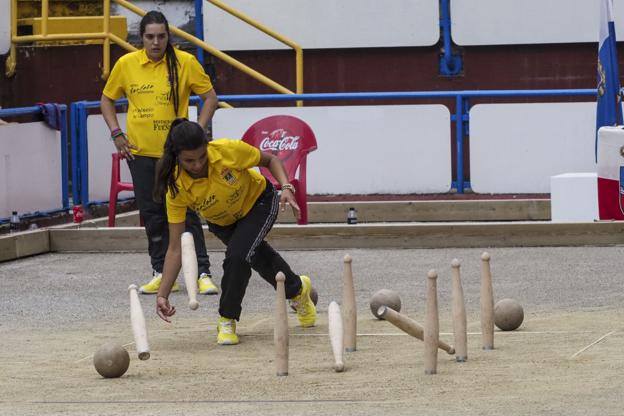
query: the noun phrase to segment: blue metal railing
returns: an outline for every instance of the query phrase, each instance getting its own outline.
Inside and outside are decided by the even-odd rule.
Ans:
[[[442,30],[443,54],[440,58],[439,65],[439,73],[446,76],[452,76],[460,74],[462,70],[463,64],[461,56],[452,54],[451,22],[450,9],[450,0],[440,0],[440,26]]]
[[[572,89],[568,90],[552,89],[545,90],[492,90],[438,91],[424,92],[420,91],[402,92],[325,93],[297,94],[269,94],[225,95],[219,96],[219,100],[230,102],[293,102],[298,100],[307,101],[331,101],[384,100],[435,100],[452,99],[455,103],[455,110],[451,117],[451,122],[455,124],[455,142],[456,146],[455,163],[455,179],[452,183],[452,187],[460,194],[464,193],[466,188],[470,188],[470,182],[465,179],[464,158],[464,143],[469,136],[469,115],[471,98],[505,98],[550,97],[596,97],[596,89]],[[74,158],[73,171],[74,184],[80,184],[79,188],[74,185],[73,194],[74,200],[84,204],[95,203],[88,198],[88,162],[86,120],[88,109],[99,107],[99,101],[84,101],[72,104],[72,146]],[[195,95],[191,100],[191,104],[200,106],[201,100]],[[120,100],[115,104],[120,105],[126,104],[127,100]]]
[[[195,0],[194,6],[195,10],[195,37],[203,41],[204,39],[203,11],[203,0]],[[198,46],[196,49],[196,55],[199,62],[203,65],[205,61],[204,56],[204,49]]]
[[[62,207],[49,210],[37,210],[30,212],[21,214],[19,218],[27,218],[41,216],[45,216],[57,212],[63,211],[69,208],[68,160],[67,115],[67,105],[59,105],[60,115],[60,143],[61,165],[61,199]],[[42,111],[40,106],[0,109],[0,117],[12,117],[26,115],[40,115]],[[9,217],[0,218],[0,223],[8,222]]]

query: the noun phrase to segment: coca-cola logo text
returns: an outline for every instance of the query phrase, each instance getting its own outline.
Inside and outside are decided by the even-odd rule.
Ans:
[[[262,140],[260,144],[260,150],[263,151],[274,151],[272,152],[287,150],[295,150],[298,148],[300,136],[295,136],[289,135],[288,131],[284,129],[279,129],[272,131],[268,136],[266,131],[262,133],[266,135]]]

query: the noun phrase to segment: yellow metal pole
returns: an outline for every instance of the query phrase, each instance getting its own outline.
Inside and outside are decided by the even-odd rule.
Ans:
[[[104,0],[103,7],[103,32],[107,35],[104,39],[103,44],[103,61],[102,74],[101,76],[103,80],[107,79],[110,73],[110,36],[109,38],[110,30],[110,0]]]
[[[256,20],[224,3],[219,0],[206,0],[209,2],[220,8],[268,35],[294,49],[301,47],[297,43],[291,40],[285,36],[278,33],[269,28]]]
[[[11,17],[11,40],[10,53],[5,63],[5,74],[7,77],[11,77],[15,74],[16,70],[16,47],[15,38],[17,34],[17,0],[11,0],[11,11],[10,9]]]
[[[279,84],[265,76],[217,49],[209,46],[196,37],[185,32],[175,27],[171,26],[170,27],[171,32],[180,37],[191,42],[207,51],[216,57],[246,73],[262,83],[279,92],[286,94],[294,94],[294,92]]]
[[[295,49],[296,69],[296,90],[297,94],[303,94],[303,53],[300,47]],[[299,107],[303,106],[303,101],[298,100],[296,105]]]
[[[209,2],[252,26],[295,50],[296,80],[296,90],[297,94],[303,94],[303,51],[299,44],[298,44],[287,37],[276,32],[256,20],[223,2],[219,0],[206,0]],[[302,101],[297,101],[297,106],[301,106],[303,105]]]
[[[98,39],[102,39],[106,38],[106,33],[72,33],[70,34],[51,34],[46,36],[40,35],[15,36],[14,41],[16,43],[26,43],[38,41],[45,41],[68,40],[83,40]]]
[[[108,34],[108,38],[115,43],[122,47],[126,50],[130,52],[135,51],[138,49],[132,45],[124,40],[120,38],[113,33],[112,32]]]
[[[226,54],[215,48],[210,46],[199,39],[181,30],[174,26],[170,25],[170,31],[174,34],[200,47],[228,64],[233,66],[262,83],[279,92],[286,94],[294,94],[294,92],[277,83],[272,80]],[[125,0],[113,0],[118,4],[139,15],[144,16],[146,12]]]
[[[45,37],[48,33],[48,25],[49,5],[49,1],[47,0],[42,0],[41,8],[42,8],[41,34]]]

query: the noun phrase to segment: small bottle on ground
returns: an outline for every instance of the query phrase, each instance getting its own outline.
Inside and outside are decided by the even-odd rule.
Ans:
[[[17,211],[12,211],[12,213],[10,219],[10,233],[12,233],[20,231],[21,225],[20,219],[18,215]]]
[[[350,207],[348,212],[347,215],[347,224],[357,224],[357,212],[355,208],[354,207]]]

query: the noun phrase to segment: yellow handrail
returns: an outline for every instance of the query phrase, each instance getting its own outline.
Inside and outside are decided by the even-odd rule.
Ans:
[[[174,34],[205,50],[225,62],[231,65],[257,80],[275,90],[285,94],[294,94],[294,92],[279,84],[249,67],[241,62],[237,60],[217,49],[207,44],[198,38],[183,31],[172,25],[169,25],[170,31]],[[147,13],[138,7],[125,0],[113,0],[118,4],[139,15],[143,16]]]
[[[42,0],[42,16],[41,31],[43,36],[47,36],[48,32],[48,24],[49,8],[49,4],[48,0]]]
[[[103,0],[103,32],[85,33],[48,34],[49,6],[49,0],[42,0],[41,34],[17,36],[17,0],[11,0],[11,49],[5,64],[7,78],[13,76],[16,68],[16,44],[39,41],[72,40],[103,39],[103,61],[102,76],[105,80],[110,75],[110,43],[114,42],[128,51],[135,51],[137,48],[110,32],[110,0]],[[171,32],[208,52],[217,58],[238,69],[262,83],[279,92],[286,94],[294,94],[294,92],[256,71],[241,62],[204,42],[198,38],[183,31],[174,26],[169,25]],[[296,93],[303,93],[303,53],[301,47],[294,42],[225,4],[217,0],[208,0],[210,2],[294,49],[296,56]],[[126,0],[112,0],[123,7],[143,17],[147,13]],[[232,108],[229,104],[220,101],[220,107]],[[297,101],[297,105],[301,105],[301,101]]]
[[[276,32],[264,25],[241,12],[226,4],[219,0],[206,0],[209,2],[243,21],[295,50],[296,80],[296,90],[297,94],[303,94],[303,51],[299,44]],[[301,102],[298,101],[299,106]]]
[[[16,68],[16,48],[15,43],[16,42],[12,41],[10,47],[10,52],[5,63],[5,74],[7,77],[11,77],[15,74]],[[17,0],[11,0],[11,39],[13,40],[17,35]]]
[[[103,48],[102,77],[103,79],[107,79],[110,73],[110,38],[108,35],[104,40]],[[103,32],[109,35],[110,29],[110,0],[103,0]]]

